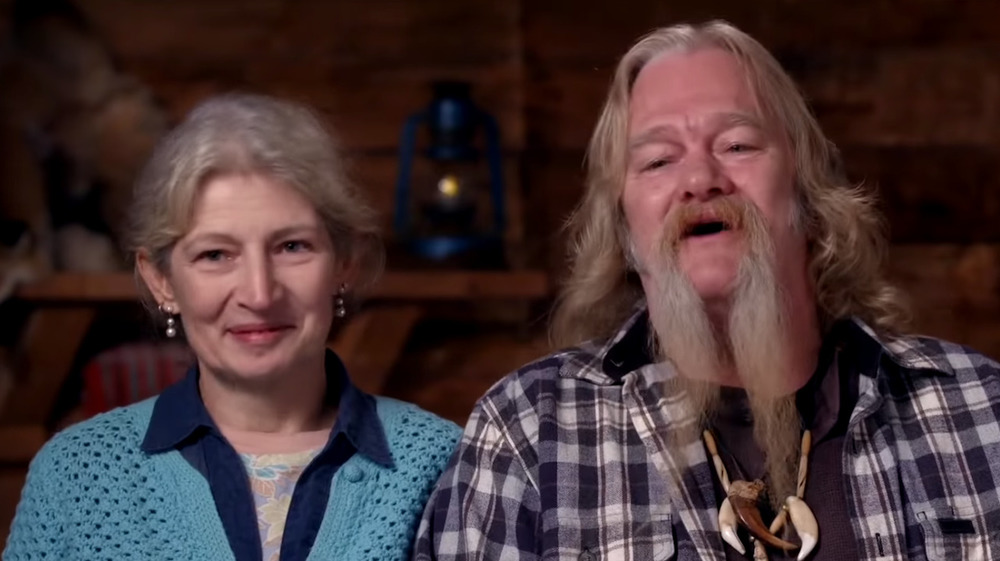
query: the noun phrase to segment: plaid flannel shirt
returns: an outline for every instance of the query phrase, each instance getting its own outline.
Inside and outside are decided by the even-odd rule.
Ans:
[[[501,380],[475,405],[460,444],[428,504],[419,527],[414,560],[614,560],[726,559],[718,525],[713,471],[700,441],[683,448],[684,458],[670,457],[664,436],[674,427],[694,420],[677,417],[678,396],[661,383],[675,374],[669,366],[651,364],[645,349],[646,313],[638,312],[609,341],[585,344],[538,360]],[[964,347],[931,338],[907,337],[882,341],[862,322],[853,319],[841,344],[864,359],[857,368],[859,394],[844,440],[842,466],[849,513],[860,559],[1000,559],[1000,364]]]

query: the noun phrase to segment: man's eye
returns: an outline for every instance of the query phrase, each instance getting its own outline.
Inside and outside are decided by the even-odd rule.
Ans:
[[[642,167],[642,171],[650,171],[662,168],[666,166],[670,163],[670,160],[666,158],[658,158],[649,162]]]
[[[307,242],[299,240],[295,240],[289,241],[283,243],[281,247],[283,251],[295,253],[309,250],[312,247]]]

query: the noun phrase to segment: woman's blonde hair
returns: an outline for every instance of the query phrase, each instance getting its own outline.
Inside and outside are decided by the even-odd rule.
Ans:
[[[164,272],[169,272],[169,254],[175,243],[188,229],[199,190],[212,177],[231,174],[258,174],[285,183],[312,204],[322,219],[333,243],[336,257],[341,264],[356,267],[359,273],[356,288],[364,288],[375,281],[382,269],[384,256],[376,215],[347,176],[343,158],[333,137],[312,110],[302,104],[261,95],[233,93],[212,97],[194,108],[184,120],[160,141],[136,182],[124,240],[125,249],[133,256],[140,251],[148,252],[154,264]]]
[[[896,333],[907,315],[897,290],[886,281],[883,271],[887,240],[873,194],[863,187],[847,183],[836,148],[824,135],[795,84],[770,53],[756,40],[724,21],[712,21],[699,26],[684,24],[658,29],[640,39],[618,63],[607,98],[588,147],[586,195],[567,224],[570,235],[570,271],[554,311],[551,334],[557,345],[572,345],[588,339],[611,336],[644,296],[638,280],[628,263],[628,234],[620,201],[625,175],[629,104],[632,86],[643,67],[660,54],[717,48],[732,54],[745,70],[747,80],[765,117],[782,124],[794,155],[800,223],[809,241],[809,274],[815,286],[818,310],[823,328],[842,318],[857,316],[882,334]]]

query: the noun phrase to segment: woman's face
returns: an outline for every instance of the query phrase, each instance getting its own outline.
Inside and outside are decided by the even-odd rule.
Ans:
[[[263,175],[234,174],[215,177],[202,186],[194,206],[190,230],[173,247],[165,275],[147,259],[139,258],[140,272],[161,305],[169,305],[180,317],[187,339],[198,357],[201,373],[234,383],[266,382],[287,373],[321,365],[333,316],[333,300],[346,272],[339,265],[330,237],[313,205],[289,186]]]

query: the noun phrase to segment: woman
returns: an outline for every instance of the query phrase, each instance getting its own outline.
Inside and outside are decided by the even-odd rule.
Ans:
[[[458,438],[458,427],[412,405],[367,395],[352,385],[339,358],[325,348],[331,322],[345,314],[344,300],[351,290],[371,284],[383,261],[372,213],[347,181],[332,140],[309,110],[297,105],[260,96],[230,95],[206,101],[160,143],[136,185],[128,244],[147,295],[160,313],[167,337],[184,333],[198,361],[185,380],[152,399],[93,418],[56,435],[33,460],[3,559],[279,559],[406,559],[421,509]]]

